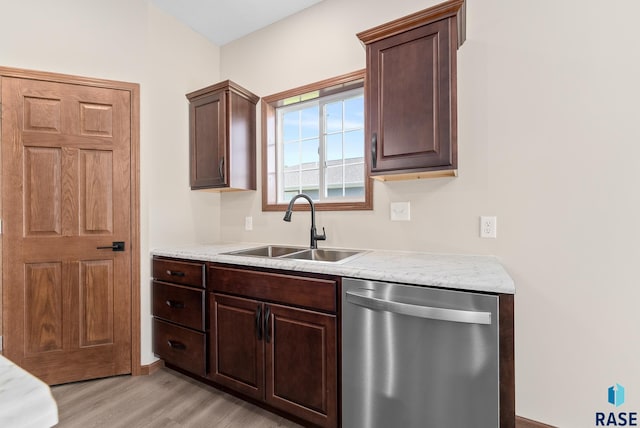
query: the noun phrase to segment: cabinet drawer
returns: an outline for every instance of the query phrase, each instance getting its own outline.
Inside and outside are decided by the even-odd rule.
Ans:
[[[213,266],[209,270],[210,278],[209,283],[210,291],[220,292],[239,295],[274,302],[282,303],[335,313],[337,309],[337,282],[332,280],[289,275]]]
[[[153,277],[157,280],[203,288],[205,287],[204,277],[205,263],[189,262],[172,260],[158,259],[153,259]]]
[[[202,376],[206,376],[206,362],[205,358],[206,340],[206,334],[168,323],[158,319],[153,319],[153,352],[166,362],[182,368],[192,373]]]
[[[157,281],[153,281],[153,315],[197,330],[205,330],[204,290],[169,284]]]

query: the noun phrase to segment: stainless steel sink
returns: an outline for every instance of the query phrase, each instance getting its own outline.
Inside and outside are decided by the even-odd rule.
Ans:
[[[293,253],[303,251],[306,249],[299,247],[281,246],[273,245],[269,245],[267,246],[259,247],[236,251],[224,253],[222,254],[233,255],[245,256],[260,257],[281,257]]]
[[[223,253],[223,254],[228,255],[271,258],[290,259],[323,262],[329,262],[333,263],[340,262],[344,262],[363,253],[365,251],[337,249],[312,249],[288,246],[269,245],[265,246]]]
[[[283,256],[282,258],[302,260],[306,260],[328,262],[337,262],[342,261],[360,254],[362,253],[361,251],[329,249],[309,249]]]

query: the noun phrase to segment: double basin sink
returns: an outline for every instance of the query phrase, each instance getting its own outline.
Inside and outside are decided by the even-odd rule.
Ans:
[[[364,251],[336,249],[313,249],[297,247],[272,245],[268,245],[259,247],[229,252],[223,254],[229,255],[270,258],[288,259],[323,262],[345,262],[363,253]]]

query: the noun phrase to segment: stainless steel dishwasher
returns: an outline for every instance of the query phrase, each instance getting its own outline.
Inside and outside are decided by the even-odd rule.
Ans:
[[[499,428],[499,361],[498,300],[497,296],[416,286],[368,281],[344,278],[342,284],[342,427],[350,428]]]

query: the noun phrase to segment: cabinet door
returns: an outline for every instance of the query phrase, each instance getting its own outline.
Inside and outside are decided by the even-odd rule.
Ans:
[[[450,19],[445,19],[369,44],[367,48],[368,103],[367,107],[369,120],[367,140],[372,158],[371,167],[372,174],[394,171],[417,171],[427,169],[456,169],[456,161],[455,64],[455,32],[450,27]]]
[[[216,382],[256,399],[262,399],[264,395],[264,348],[262,338],[262,315],[263,305],[255,300],[228,296],[210,293],[209,297],[210,309],[210,378]]]
[[[294,308],[265,304],[266,325],[264,335],[266,358],[266,403],[322,427],[337,426],[337,362],[336,339],[336,321],[335,316]]]
[[[227,185],[226,172],[226,145],[227,141],[226,118],[226,91],[218,91],[191,102],[190,107],[190,180],[192,189],[196,189],[212,187],[223,187]]]

